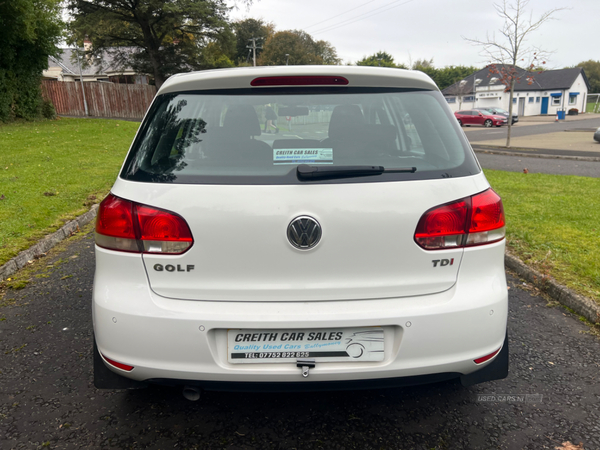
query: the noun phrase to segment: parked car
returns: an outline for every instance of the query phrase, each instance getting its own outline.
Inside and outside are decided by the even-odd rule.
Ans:
[[[490,127],[494,126],[499,127],[507,124],[507,118],[500,115],[494,115],[486,111],[473,110],[464,110],[455,112],[454,114],[460,126],[483,125],[481,126]]]
[[[409,385],[459,378],[464,386],[505,377],[508,371],[507,288],[504,269],[505,221],[501,198],[492,190],[443,96],[428,76],[416,71],[356,66],[287,66],[204,71],[173,76],[162,85],[141,125],[114,185],[99,207],[96,228],[96,266],[93,293],[95,383],[98,388],[137,388],[153,383],[183,386],[185,397],[198,400],[201,390],[312,390]],[[283,117],[307,116],[313,110],[332,111],[313,115],[317,123],[294,123],[294,136],[261,134],[261,112],[268,103]]]
[[[600,128],[598,128],[594,134],[594,140],[597,140],[595,141],[600,142]]]
[[[501,108],[493,107],[489,107],[485,108],[473,108],[476,110],[488,112],[495,115],[499,115],[504,116],[508,121],[509,113],[509,112]],[[518,115],[515,111],[512,114],[512,120],[511,124],[516,124],[519,120]]]

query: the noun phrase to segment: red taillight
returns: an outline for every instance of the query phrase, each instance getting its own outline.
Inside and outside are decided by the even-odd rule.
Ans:
[[[432,250],[454,248],[485,244],[495,242],[504,238],[504,229],[505,223],[503,207],[501,199],[493,190],[489,189],[477,195],[433,208],[426,212],[419,221],[414,238],[418,245],[427,250]]]
[[[111,365],[125,371],[129,371],[133,370],[134,367],[132,366],[117,362],[106,357],[107,356],[102,355],[103,358]]]
[[[187,224],[180,216],[165,211],[159,210],[145,206],[138,205],[136,208],[136,214],[139,222],[141,235],[139,239],[146,240],[185,241],[192,242],[192,238],[191,233]]]
[[[476,364],[480,364],[489,360],[494,357],[494,356],[500,352],[501,348],[497,350],[490,354],[474,360],[474,361]]]
[[[135,234],[133,216],[133,204],[130,202],[111,195],[109,195],[102,201],[97,215],[96,228],[96,232],[108,236],[131,239],[135,239]]]
[[[471,218],[469,226],[469,233],[475,233],[493,230],[504,226],[505,222],[503,206],[501,199],[493,190],[490,189],[472,197],[471,214]]]
[[[187,251],[194,242],[189,227],[183,218],[171,212],[137,204],[114,196],[110,194],[100,205],[96,225],[96,243],[101,247],[122,251],[135,252],[177,254]]]
[[[303,86],[326,85],[347,85],[350,83],[346,78],[337,76],[276,76],[272,77],[259,77],[251,81],[251,86],[259,87],[266,86]]]

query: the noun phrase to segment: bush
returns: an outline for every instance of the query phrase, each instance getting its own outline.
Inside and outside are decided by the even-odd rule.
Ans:
[[[41,110],[42,116],[47,119],[52,119],[52,120],[56,118],[56,113],[55,108],[51,100],[47,99],[44,99],[42,103]]]
[[[568,110],[568,115],[577,115],[578,113],[579,112],[577,108],[572,108]]]

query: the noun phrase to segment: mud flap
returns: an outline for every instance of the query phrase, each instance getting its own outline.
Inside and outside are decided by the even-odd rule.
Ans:
[[[485,382],[495,380],[506,378],[508,376],[509,360],[509,352],[508,335],[506,334],[502,349],[493,361],[482,369],[467,375],[461,375],[460,378],[461,384],[466,387]]]
[[[138,389],[145,388],[149,385],[146,383],[134,380],[118,375],[107,368],[98,350],[95,339],[93,340],[93,350],[94,358],[93,362],[94,368],[94,384],[97,389]]]

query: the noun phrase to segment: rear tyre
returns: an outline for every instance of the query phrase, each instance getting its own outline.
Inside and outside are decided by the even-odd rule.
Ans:
[[[484,126],[487,127],[492,127],[493,125],[492,120],[488,119],[484,122]]]

